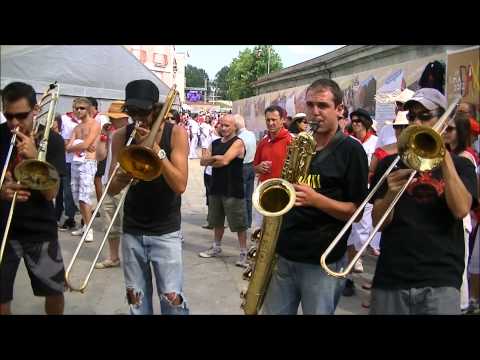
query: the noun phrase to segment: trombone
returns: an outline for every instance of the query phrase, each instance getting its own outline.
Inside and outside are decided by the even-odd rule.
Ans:
[[[443,160],[446,150],[441,135],[445,129],[450,115],[456,108],[462,97],[457,96],[445,112],[433,127],[418,125],[411,125],[403,131],[398,140],[398,150],[399,154],[381,177],[375,186],[354,213],[320,258],[320,264],[323,269],[328,275],[339,278],[345,278],[351,271],[354,265],[359,259],[383,224],[390,213],[418,172],[430,171],[438,167]],[[389,175],[395,168],[400,160],[410,168],[414,170],[409,177],[407,181],[395,197],[370,234],[366,241],[349,264],[338,272],[331,270],[328,266],[326,262],[327,257],[338,243],[357,217],[358,217],[366,205]]]
[[[66,285],[70,291],[74,291],[84,293],[106,241],[125,199],[129,189],[134,180],[151,181],[157,178],[161,175],[161,163],[157,155],[152,149],[157,134],[161,126],[165,121],[175,99],[177,93],[174,85],[168,94],[165,102],[159,115],[155,121],[147,138],[144,145],[131,145],[136,133],[135,128],[132,132],[126,144],[126,146],[119,155],[119,159],[109,178],[101,197],[96,206],[90,220],[85,229],[65,273],[65,279]],[[99,210],[102,205],[112,181],[120,167],[133,177],[124,190],[117,207],[114,213],[101,243],[87,274],[83,280],[80,286],[74,286],[70,278],[73,266],[84,243],[87,235]]]
[[[39,145],[37,159],[30,159],[24,160],[15,167],[14,174],[18,184],[22,184],[33,190],[37,190],[42,191],[52,189],[59,185],[60,178],[55,167],[46,161],[46,155],[50,130],[53,124],[55,114],[55,110],[59,97],[59,87],[57,81],[49,86],[40,101],[40,110],[49,105],[48,110],[42,112],[36,117],[34,126],[32,130],[33,134],[37,134],[41,123],[40,119],[45,115],[47,115],[44,125],[44,133]],[[11,223],[18,193],[15,191],[12,201],[7,219],[7,221],[0,248],[0,265],[2,260]],[[3,183],[16,139],[16,133],[12,137],[6,161],[1,176],[1,185]]]

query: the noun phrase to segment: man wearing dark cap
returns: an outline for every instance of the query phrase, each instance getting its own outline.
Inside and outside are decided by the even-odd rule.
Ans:
[[[382,226],[381,249],[373,281],[372,296],[370,314],[460,314],[460,289],[465,263],[465,248],[463,224],[462,220],[477,203],[477,182],[474,165],[467,159],[446,152],[440,167],[426,174],[420,174],[424,180],[436,186],[415,186],[420,182],[417,177],[408,187]],[[433,127],[447,108],[447,100],[437,89],[424,88],[417,91],[411,99],[405,103],[405,108],[408,112],[407,117],[411,124]],[[372,199],[374,205],[372,213],[373,225],[377,224],[413,171],[400,162],[397,170],[391,173]],[[397,155],[389,155],[380,161],[371,183],[372,189]]]
[[[188,144],[186,130],[167,121],[161,126],[152,149],[157,153],[162,165],[162,175],[152,181],[135,181],[128,191],[124,205],[122,244],[122,251],[127,298],[130,305],[131,314],[153,314],[151,265],[154,270],[157,290],[160,300],[162,314],[188,314],[185,296],[182,291],[183,281],[182,249],[180,228],[181,220],[180,208],[181,204],[181,195],[186,189],[188,173]],[[150,129],[161,111],[158,88],[150,80],[135,80],[126,85],[125,112],[136,122],[118,130],[113,136],[112,145],[112,164],[117,163],[118,155],[124,148],[135,127],[137,133],[132,144],[143,144]],[[122,170],[115,175],[108,193],[115,196],[131,181],[131,176]]]

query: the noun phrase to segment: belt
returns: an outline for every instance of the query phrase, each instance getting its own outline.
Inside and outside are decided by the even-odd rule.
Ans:
[[[242,164],[245,166],[246,165],[250,165],[248,166],[253,165],[253,161],[251,162]]]

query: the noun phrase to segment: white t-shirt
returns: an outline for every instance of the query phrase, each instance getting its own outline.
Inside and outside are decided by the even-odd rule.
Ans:
[[[370,166],[371,159],[376,148],[378,137],[374,135],[372,135],[364,142],[362,144],[361,141],[352,135],[351,136],[351,137],[361,143],[368,157],[368,165]]]
[[[395,131],[392,125],[384,125],[380,131],[378,136],[378,140],[376,146],[378,148],[380,148],[384,146],[396,143],[397,141],[395,134]]]
[[[211,139],[213,131],[213,129],[211,125],[205,122],[199,126],[200,136],[200,142],[201,148],[209,149],[208,148],[212,141]]]
[[[199,130],[199,126],[198,122],[192,119],[189,119],[188,125],[192,134],[198,134]]]
[[[62,126],[61,135],[65,142],[71,138],[74,128],[81,122],[76,122],[67,115],[65,114],[61,116],[62,120]],[[71,163],[73,158],[73,153],[67,152],[66,153],[66,161],[67,163]]]
[[[207,149],[210,148],[212,142],[220,138],[222,138],[221,137],[212,132],[212,136],[210,138],[210,143],[208,145]],[[205,169],[205,173],[208,175],[212,175],[212,166],[206,166]]]
[[[103,127],[106,123],[110,123],[110,120],[108,116],[101,114],[97,114],[95,118],[95,119],[100,125],[102,129]]]
[[[367,154],[368,160],[368,164],[370,167],[370,163],[373,155],[375,151],[378,138],[377,136],[373,135],[371,135],[362,145],[364,149]]]

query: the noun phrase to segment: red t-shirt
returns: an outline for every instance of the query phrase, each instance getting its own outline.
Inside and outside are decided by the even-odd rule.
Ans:
[[[254,166],[256,166],[263,161],[272,161],[272,171],[268,174],[263,174],[259,176],[260,181],[264,181],[273,178],[278,178],[280,177],[287,154],[287,149],[292,140],[290,133],[286,129],[282,128],[274,139],[272,140],[269,135],[265,136],[260,142],[257,147],[254,160]]]

